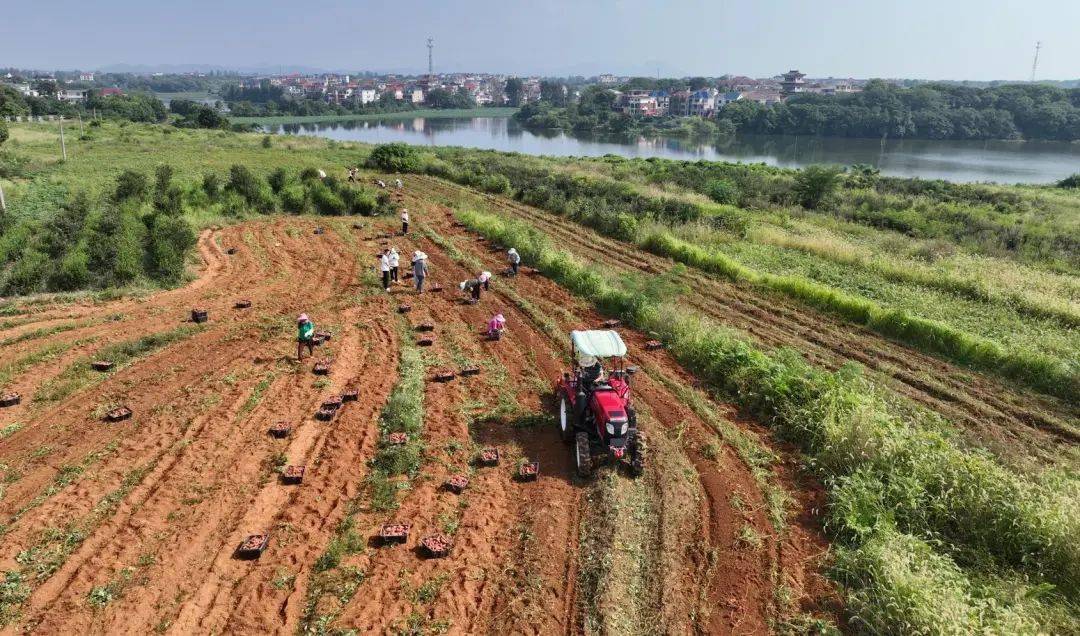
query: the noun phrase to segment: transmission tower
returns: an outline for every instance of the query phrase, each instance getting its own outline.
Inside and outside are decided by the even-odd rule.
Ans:
[[[1039,59],[1039,55],[1041,48],[1041,41],[1038,41],[1036,44],[1033,63],[1032,66],[1030,82],[1035,82],[1037,66]]]
[[[433,50],[434,42],[433,38],[428,37],[427,41],[428,55],[428,74],[429,78],[433,78]]]

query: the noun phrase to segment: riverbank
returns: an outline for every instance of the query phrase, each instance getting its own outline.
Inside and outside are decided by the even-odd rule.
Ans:
[[[246,117],[231,117],[230,122],[242,124],[253,124],[261,126],[320,123],[334,123],[352,121],[391,120],[410,119],[419,117],[433,119],[488,117],[511,117],[519,109],[510,107],[493,107],[491,108],[457,109],[423,109],[392,112],[338,115]]]

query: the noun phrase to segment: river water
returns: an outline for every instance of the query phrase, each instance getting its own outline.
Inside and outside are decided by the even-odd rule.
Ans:
[[[722,143],[670,138],[615,140],[558,132],[525,130],[512,119],[504,117],[431,119],[421,118],[342,122],[322,124],[291,124],[267,127],[267,132],[319,136],[337,140],[373,143],[402,142],[419,145],[462,146],[549,156],[599,156],[611,153],[627,157],[756,162],[785,167],[798,167],[821,163],[848,165],[859,163],[874,165],[887,175],[945,179],[958,182],[1047,183],[1080,171],[1080,143],[977,141],[882,140],[777,136],[740,136]]]

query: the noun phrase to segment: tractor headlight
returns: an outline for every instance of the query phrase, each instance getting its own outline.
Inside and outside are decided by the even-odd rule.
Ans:
[[[627,422],[616,422],[608,421],[606,424],[607,433],[612,436],[621,436],[625,434],[627,429]]]

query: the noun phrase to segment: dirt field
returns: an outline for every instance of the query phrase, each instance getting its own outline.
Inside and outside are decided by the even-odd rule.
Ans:
[[[40,303],[2,320],[0,368],[23,403],[1,410],[0,570],[18,573],[20,598],[7,604],[5,633],[319,633],[352,628],[358,633],[766,633],[793,612],[815,612],[837,620],[833,592],[818,573],[826,544],[816,523],[822,491],[799,475],[785,448],[773,447],[758,426],[694,388],[694,381],[662,351],[645,352],[643,335],[622,329],[639,372],[635,392],[651,451],[645,476],[636,481],[608,469],[589,483],[574,477],[570,451],[558,440],[550,385],[566,365],[566,332],[599,325],[601,317],[549,281],[536,275],[497,280],[478,306],[459,304],[456,283],[473,274],[461,262],[479,260],[492,271],[502,270],[503,255],[454,226],[443,208],[429,199],[451,187],[426,181],[409,206],[420,232],[391,240],[405,257],[420,248],[431,256],[432,276],[446,291],[416,296],[405,283],[384,294],[365,274],[388,226],[354,228],[351,220],[276,219],[205,232],[198,243],[203,267],[196,281],[172,292],[105,302]],[[427,374],[468,361],[482,366],[478,376],[424,384],[423,468],[401,484],[394,512],[373,510],[365,480],[379,441],[378,417],[397,381],[398,359],[414,324],[435,322],[434,346],[423,351]],[[701,285],[702,309],[728,314],[772,343],[798,342],[817,358],[834,362],[844,342],[811,342],[806,319],[789,308],[769,313],[718,283],[695,279]],[[945,375],[950,401],[930,386],[910,393],[934,404],[968,414],[976,397],[990,411],[973,415],[1003,430],[1019,419],[1036,450],[1054,441],[1054,415],[974,383],[961,394],[958,379]],[[338,570],[358,573],[352,586],[331,604],[310,591],[318,561],[348,516],[365,539],[390,519],[412,522],[413,534],[406,546],[380,547],[374,542],[345,556]],[[326,381],[312,374],[312,360],[296,365],[293,319],[301,310],[334,335],[315,355],[333,359]],[[723,435],[724,426],[742,432],[779,458],[763,485]],[[161,347],[139,350],[109,374],[85,371],[85,362],[114,346],[157,334],[173,334]],[[449,529],[456,543],[448,559],[424,559],[415,548],[420,535]],[[663,267],[655,260],[605,242],[602,258],[626,267]],[[330,423],[313,418],[320,403],[350,387],[360,392]],[[270,544],[258,560],[237,560],[235,550],[247,534],[269,531]],[[484,341],[479,328],[496,309],[509,319],[509,335],[497,344]],[[917,383],[894,346],[875,341],[874,357],[895,363],[897,382]],[[779,533],[766,510],[776,491],[791,499],[787,531]],[[511,478],[516,459],[540,461],[540,480],[525,484]],[[283,485],[275,472],[283,462],[308,466],[302,485]],[[504,456],[499,468],[473,468],[475,450],[496,445]],[[461,496],[440,488],[450,474],[470,473],[472,483]],[[583,247],[581,232],[543,221],[569,248]],[[120,403],[133,409],[132,419],[105,424],[101,414]],[[288,439],[273,439],[266,430],[280,420],[295,425]],[[210,322],[184,328],[193,307],[207,308]],[[253,301],[247,310],[232,307],[241,298]],[[401,316],[396,308],[407,301],[414,309]],[[819,337],[839,340],[836,327]]]

